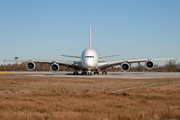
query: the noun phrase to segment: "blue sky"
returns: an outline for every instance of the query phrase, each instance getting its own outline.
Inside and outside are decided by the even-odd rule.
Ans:
[[[21,59],[36,59],[72,61],[77,60],[60,56],[63,54],[80,56],[83,50],[89,47],[89,27],[91,24],[92,34],[92,46],[97,52],[99,56],[117,54],[121,54],[120,56],[116,57],[100,59],[106,61],[126,59],[147,58],[168,58],[174,57],[179,59],[177,62],[179,63],[180,57],[180,14],[180,0],[112,0],[114,1],[106,0],[29,0],[0,0],[0,64],[3,64],[3,58],[12,59],[17,56]],[[156,63],[163,64],[167,61],[158,61]]]

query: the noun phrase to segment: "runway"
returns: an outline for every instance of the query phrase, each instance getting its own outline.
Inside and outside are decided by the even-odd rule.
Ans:
[[[23,76],[37,76],[54,77],[81,77],[90,78],[88,77],[97,78],[129,78],[140,79],[157,78],[180,78],[180,73],[178,72],[108,72],[107,75],[101,75],[103,74],[95,75],[88,76],[86,75],[81,75],[81,73],[78,74],[80,75],[73,75],[71,71],[69,72],[39,72],[33,71],[21,72],[23,71],[18,72],[8,71],[9,72],[4,74],[21,74]]]

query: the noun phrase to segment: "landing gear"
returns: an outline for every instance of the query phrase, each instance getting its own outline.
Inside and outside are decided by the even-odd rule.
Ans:
[[[82,75],[87,75],[87,72],[82,72]]]
[[[95,74],[99,74],[98,70],[97,72],[96,70],[94,73],[95,76]]]
[[[88,68],[87,72],[86,70],[82,70],[82,75],[86,75],[91,76],[93,73],[91,72],[91,68]],[[99,75],[99,71],[97,70],[94,71],[94,75],[96,74]]]
[[[72,73],[74,74],[72,75],[78,75],[78,72],[76,71]]]
[[[102,71],[102,74],[107,74],[107,71],[103,70],[105,71]]]
[[[88,71],[87,74],[89,76],[93,75],[92,74],[92,73]]]
[[[91,76],[92,75],[91,70],[91,68],[88,68],[87,76],[88,75],[89,76],[90,75]]]

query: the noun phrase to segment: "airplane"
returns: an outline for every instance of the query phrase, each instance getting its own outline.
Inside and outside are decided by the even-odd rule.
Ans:
[[[82,70],[82,75],[92,75],[92,71],[94,71],[94,74],[99,74],[100,69],[102,72],[102,74],[107,74],[106,68],[111,67],[118,65],[120,65],[121,70],[124,72],[125,72],[129,71],[132,63],[136,63],[140,64],[140,62],[145,62],[145,65],[147,69],[152,69],[154,66],[153,60],[176,60],[176,58],[162,58],[144,59],[139,59],[121,60],[117,61],[101,62],[97,61],[101,58],[111,57],[114,56],[118,56],[118,55],[100,56],[98,56],[98,55],[94,49],[92,49],[91,36],[91,25],[90,28],[90,32],[89,47],[82,52],[81,56],[77,56],[63,55],[62,56],[66,57],[79,58],[82,60],[79,62],[60,61],[48,60],[18,60],[18,58],[15,58],[15,60],[4,60],[4,62],[14,62],[12,61],[19,62],[27,62],[26,67],[30,71],[35,69],[36,65],[35,63],[48,64],[50,65],[50,69],[52,72],[56,72],[59,71],[60,67],[61,66],[65,66],[68,68],[74,68],[74,72],[73,73],[74,75],[78,75],[78,71]]]

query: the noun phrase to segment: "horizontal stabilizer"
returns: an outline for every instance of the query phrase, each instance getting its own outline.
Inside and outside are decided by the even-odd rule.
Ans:
[[[62,55],[60,56],[69,57],[76,58],[80,58],[82,57],[76,56],[72,56],[66,55]]]
[[[113,55],[105,56],[101,56],[98,58],[104,58],[108,57],[119,56],[121,54],[116,54],[118,55]]]

